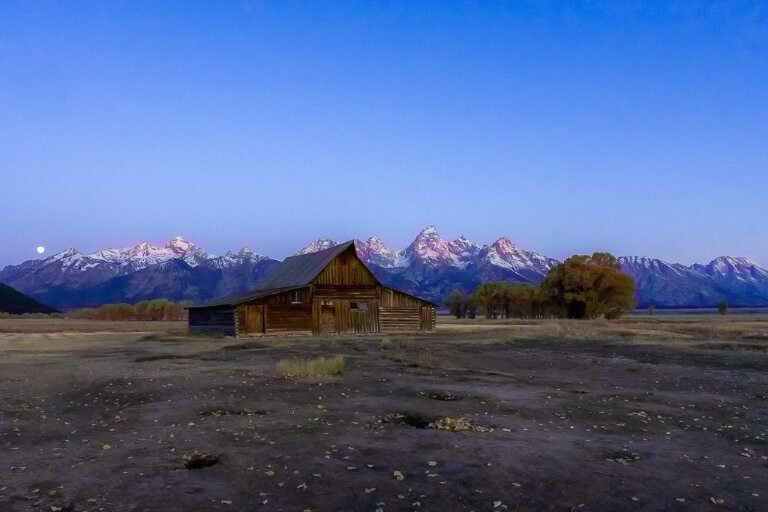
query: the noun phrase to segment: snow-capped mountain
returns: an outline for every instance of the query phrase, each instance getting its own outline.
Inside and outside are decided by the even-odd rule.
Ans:
[[[381,280],[397,288],[438,302],[453,289],[469,291],[484,281],[501,279],[516,282],[538,283],[558,261],[518,248],[505,236],[492,244],[481,246],[463,237],[452,240],[442,239],[435,226],[428,226],[419,232],[411,244],[401,251],[395,251],[387,247],[381,239],[377,237],[354,241],[359,256]],[[320,239],[300,252],[304,254],[334,244],[326,239]]]
[[[481,266],[494,266],[518,273],[522,276],[544,276],[556,264],[557,260],[517,248],[507,237],[500,238],[491,245],[480,246],[463,237],[450,241],[442,239],[434,226],[428,226],[420,232],[409,246],[399,252],[389,249],[379,237],[371,237],[366,240],[355,240],[357,253],[366,263],[389,269],[406,268],[413,266],[439,267],[444,266],[460,269],[467,269],[470,265]],[[336,244],[328,239],[319,239],[303,249],[297,254],[304,254],[317,251]]]
[[[659,307],[713,307],[725,299],[733,306],[768,306],[768,272],[753,262],[745,258],[719,257],[706,265],[696,264],[689,266],[643,257],[623,257],[618,259],[623,271],[633,277],[637,288],[636,297],[639,307],[646,307],[652,305]]]
[[[479,251],[480,247],[463,237],[452,241],[442,239],[434,226],[429,226],[420,232],[411,244],[405,250],[400,253],[401,260],[406,265],[447,266],[465,269]]]
[[[48,303],[64,307],[98,304],[105,300],[132,301],[163,297],[175,300],[201,300],[226,294],[243,293],[252,289],[256,282],[277,265],[277,261],[245,248],[236,253],[229,252],[222,256],[210,254],[181,237],[175,237],[162,247],[143,242],[131,247],[103,249],[90,254],[83,254],[73,247],[42,260],[30,260],[18,265],[7,266],[0,273],[0,281]],[[179,276],[190,275],[184,281],[189,285],[179,290]],[[141,280],[154,282],[153,289],[137,285]]]
[[[376,265],[383,268],[391,268],[407,266],[407,264],[398,253],[389,249],[379,237],[374,236],[364,240],[355,240],[355,245],[357,252],[361,259],[367,263]]]
[[[246,292],[278,265],[278,261],[245,248],[219,256],[210,254],[182,237],[175,237],[162,246],[145,242],[122,249],[104,249],[87,255],[71,248],[46,258],[5,267],[0,273],[0,282],[11,286],[43,303],[62,308],[95,305],[110,302],[129,302],[157,298],[197,301]],[[452,240],[444,240],[433,226],[427,226],[404,250],[391,250],[378,236],[356,241],[356,248],[360,257],[384,283],[440,303],[453,289],[469,292],[482,282],[490,280],[537,283],[557,264],[557,260],[518,247],[506,236],[482,247],[462,237]],[[640,307],[712,307],[724,299],[734,306],[768,306],[768,270],[745,258],[720,257],[707,264],[689,266],[640,257],[619,257],[623,272],[633,276],[637,286],[636,298]],[[324,249],[337,243],[322,237],[297,253],[304,254]]]
[[[338,245],[338,242],[327,238],[319,239],[311,243],[296,253],[296,255],[300,255],[305,254],[316,252]]]
[[[543,256],[537,253],[524,250],[517,247],[506,237],[502,237],[489,246],[482,248],[479,253],[481,267],[495,267],[508,270],[519,275],[523,281],[532,282],[538,282],[559,262],[555,259]]]
[[[120,268],[129,272],[138,270],[173,259],[182,259],[191,266],[196,266],[212,257],[197,247],[192,243],[178,236],[171,239],[163,248],[144,242],[132,247],[118,249],[114,248],[101,250],[87,256],[91,258],[117,264]]]

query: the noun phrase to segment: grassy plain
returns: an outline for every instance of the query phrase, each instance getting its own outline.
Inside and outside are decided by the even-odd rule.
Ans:
[[[768,491],[768,318],[756,316],[634,316],[616,322],[538,321],[462,321],[440,318],[438,331],[430,335],[403,336],[219,338],[187,335],[183,324],[57,320],[0,320],[0,511],[53,510],[155,511],[218,510],[518,510],[650,511],[655,510],[764,510]],[[343,355],[343,368],[288,377],[276,369],[281,361],[301,364]]]

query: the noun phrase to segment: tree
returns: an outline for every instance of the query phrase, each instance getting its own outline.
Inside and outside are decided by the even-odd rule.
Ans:
[[[729,307],[729,305],[728,301],[724,300],[718,305],[718,311],[720,315],[726,315],[728,311]]]
[[[490,319],[498,317],[498,287],[496,282],[485,282],[478,286],[473,293],[473,297],[476,304],[482,307],[485,312],[486,318]]]
[[[485,313],[487,318],[510,317],[514,295],[512,291],[514,285],[504,281],[489,282],[481,283],[475,290],[472,296],[476,305],[482,307]]]
[[[464,312],[463,309],[464,302],[464,298],[460,291],[454,290],[448,297],[445,302],[449,309],[451,315],[455,316],[458,319],[462,318]]]
[[[473,319],[476,317],[477,305],[472,295],[468,295],[463,298],[462,305],[462,315],[469,319]]]
[[[634,282],[630,276],[620,273],[620,265],[612,254],[599,252],[592,255],[574,255],[562,263],[552,268],[541,284],[542,289],[555,307],[563,307],[567,317],[580,319],[604,317],[608,319],[619,318],[634,307],[633,295],[635,290]]]
[[[505,291],[508,298],[509,304],[507,315],[518,318],[530,318],[535,316],[535,305],[538,299],[535,287],[527,283],[515,283],[508,286]]]

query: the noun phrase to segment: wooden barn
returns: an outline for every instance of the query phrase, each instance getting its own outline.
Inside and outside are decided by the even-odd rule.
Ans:
[[[189,307],[189,331],[230,335],[247,335],[293,333],[320,334],[430,332],[436,328],[436,304],[385,286],[378,280],[357,255],[353,240],[318,252],[288,257],[250,293]]]

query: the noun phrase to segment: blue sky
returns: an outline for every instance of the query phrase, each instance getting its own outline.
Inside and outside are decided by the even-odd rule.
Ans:
[[[183,235],[215,253],[245,246],[281,258],[318,235],[342,239],[378,234],[393,248],[405,247],[421,227],[434,223],[445,237],[464,235],[481,243],[506,235],[524,247],[555,257],[606,249],[618,255],[647,255],[691,264],[725,254],[748,256],[768,265],[768,9],[763,2],[518,2],[434,3],[92,2],[25,2],[3,2],[0,25],[0,266],[35,257],[34,248],[42,244],[53,252],[71,245],[85,251]]]

